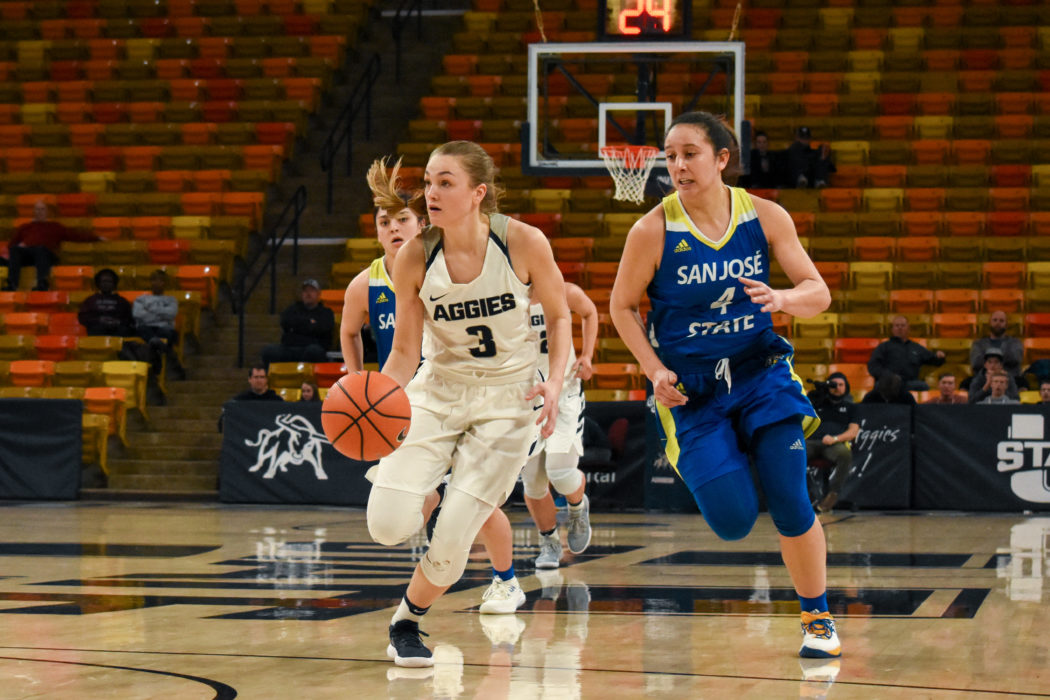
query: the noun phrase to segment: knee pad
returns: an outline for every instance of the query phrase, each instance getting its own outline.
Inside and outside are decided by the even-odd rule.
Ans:
[[[449,485],[431,539],[430,546],[419,565],[427,580],[436,586],[448,587],[460,579],[465,568],[471,547],[481,527],[491,514],[494,507]]]
[[[545,465],[545,453],[541,451],[540,453],[532,456],[527,462],[522,471],[522,481],[525,495],[531,499],[537,500],[545,497],[548,492],[548,477]]]
[[[706,521],[719,538],[729,541],[742,539],[751,531],[757,519],[758,513],[758,498],[749,473],[744,470],[735,470],[703,484],[693,491],[694,498]]]
[[[370,491],[367,507],[366,516],[369,533],[375,542],[388,546],[398,545],[406,541],[423,526],[422,509],[424,497],[408,492],[373,486]]]
[[[577,467],[580,457],[573,451],[568,453],[550,453],[545,455],[545,465],[548,479],[558,492],[562,494],[571,494],[579,489],[585,477]]]

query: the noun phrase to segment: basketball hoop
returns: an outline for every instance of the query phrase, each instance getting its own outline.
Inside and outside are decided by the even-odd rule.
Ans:
[[[640,205],[645,199],[645,186],[660,149],[651,146],[619,145],[617,146],[605,146],[600,149],[600,154],[615,183],[615,190],[613,198],[619,201],[629,201]]]

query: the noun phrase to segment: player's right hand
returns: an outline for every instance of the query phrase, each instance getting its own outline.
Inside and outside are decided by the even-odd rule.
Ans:
[[[687,397],[680,392],[676,387],[678,379],[676,374],[672,371],[666,368],[662,368],[654,372],[650,379],[654,388],[654,396],[660,403],[669,408],[684,405],[687,401]]]
[[[533,386],[525,395],[525,400],[530,402],[535,398],[542,395],[543,402],[537,419],[536,424],[541,426],[541,436],[545,439],[552,435],[556,426],[560,388],[555,386],[548,382],[542,382]]]

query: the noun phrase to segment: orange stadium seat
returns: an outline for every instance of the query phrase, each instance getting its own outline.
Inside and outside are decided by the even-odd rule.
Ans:
[[[895,313],[931,313],[935,302],[935,293],[927,289],[897,289],[890,291],[890,309]]]
[[[933,335],[944,338],[976,338],[977,322],[977,315],[972,313],[939,313],[933,315]]]
[[[943,289],[934,292],[934,311],[943,314],[966,313],[977,313],[979,294],[976,289]]]
[[[68,335],[38,335],[34,342],[37,359],[56,362],[69,360],[77,344],[77,337]]]
[[[854,337],[850,338],[839,338],[834,340],[834,363],[867,363],[875,347],[882,342],[882,338],[873,338]]]
[[[11,362],[9,369],[10,375],[10,381],[13,386],[34,387],[50,386],[54,371],[54,362],[47,360],[18,360]]]
[[[989,313],[1000,310],[1010,313],[1018,313],[1024,311],[1026,298],[1024,290],[1016,289],[988,289],[979,291],[979,306],[978,310],[982,313]]]

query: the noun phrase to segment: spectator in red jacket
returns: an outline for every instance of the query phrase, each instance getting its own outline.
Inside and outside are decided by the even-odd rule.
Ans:
[[[19,226],[8,243],[8,275],[5,290],[18,290],[22,267],[28,265],[35,266],[37,274],[35,290],[47,290],[51,267],[58,261],[58,253],[62,240],[89,241],[99,240],[96,236],[76,231],[65,226],[57,221],[49,220],[49,209],[45,200],[41,199],[35,203],[33,220]]]

